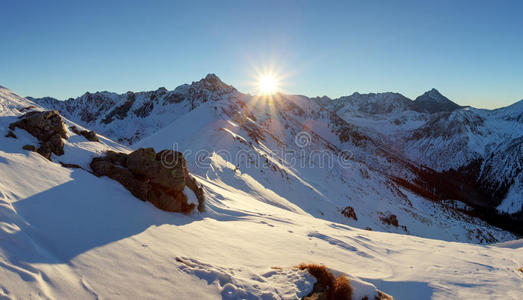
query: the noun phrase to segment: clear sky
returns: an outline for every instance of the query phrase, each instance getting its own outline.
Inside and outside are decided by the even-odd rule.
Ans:
[[[107,90],[117,92],[149,90],[164,86],[170,90],[181,84],[198,80],[208,73],[215,73],[224,81],[244,92],[253,92],[254,88],[249,83],[258,68],[271,65],[285,75],[284,92],[307,95],[336,97],[354,93],[394,91],[412,98],[434,87],[459,104],[490,108],[509,105],[523,98],[523,1],[221,1],[28,1],[0,0],[0,83],[23,96],[51,96],[62,99],[79,96],[87,91]]]

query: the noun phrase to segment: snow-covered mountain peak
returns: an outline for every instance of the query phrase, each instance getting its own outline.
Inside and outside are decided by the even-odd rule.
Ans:
[[[179,116],[192,110],[204,102],[226,99],[238,93],[236,89],[220,80],[215,74],[208,74],[205,78],[191,83],[181,85],[169,92],[164,86],[152,91],[134,92],[130,91],[122,94],[118,94],[105,91],[93,93],[88,92],[77,98],[63,101],[48,97],[36,99],[28,97],[29,99],[38,103],[45,107],[58,110],[65,117],[75,120],[84,126],[113,137],[121,143],[130,144],[150,134],[172,122]]]
[[[371,114],[385,114],[394,112],[410,110],[411,109],[412,101],[406,97],[399,93],[390,92],[362,94],[358,92],[356,92],[351,95],[338,98],[330,102],[333,109],[342,113],[346,111],[354,111]]]
[[[209,73],[211,74],[206,75],[206,77],[198,81],[191,84],[191,87],[198,89],[200,88],[215,92],[221,91],[224,92],[232,92],[237,90],[232,86],[225,83],[216,75],[213,73]]]
[[[387,169],[381,161],[399,160],[430,168],[440,173],[467,166],[487,157],[503,141],[518,138],[523,130],[523,115],[520,104],[496,110],[462,109],[435,89],[428,91],[413,101],[401,94],[392,92],[363,94],[356,92],[351,95],[332,100],[326,97],[312,99],[304,96],[277,94],[270,100],[244,94],[222,81],[213,73],[200,80],[182,85],[171,91],[163,88],[154,91],[120,94],[104,92],[84,95],[74,100],[62,101],[43,99],[34,99],[45,107],[59,110],[64,116],[127,145],[149,146],[151,135],[159,136],[164,148],[174,143],[193,144],[192,136],[208,131],[215,133],[199,143],[202,147],[218,136],[220,141],[227,139],[221,137],[222,130],[233,132],[235,138],[245,136],[235,131],[241,128],[247,132],[247,141],[255,144],[272,135],[277,147],[294,145],[294,137],[305,129],[311,136],[328,137],[328,141],[314,146],[318,149],[337,151],[350,149],[352,157],[375,169]],[[187,136],[165,139],[166,132],[175,131],[182,127],[184,132],[192,132]],[[511,150],[506,166],[516,166],[520,155]],[[486,186],[476,181],[478,171],[476,167],[470,174],[471,181]],[[520,183],[508,181],[513,176],[511,172],[502,182],[508,185]],[[195,131],[194,120],[198,120],[203,129]],[[490,207],[503,199],[503,192],[495,201],[489,202]],[[488,172],[488,180],[501,171]],[[398,170],[405,168],[403,162],[393,167]],[[216,128],[221,123],[238,125],[230,128],[226,125]],[[206,112],[204,117],[197,112],[200,108]],[[490,190],[485,190],[484,197],[491,195]],[[499,161],[487,160],[490,165]]]
[[[415,99],[414,102],[414,107],[417,111],[424,112],[434,113],[446,111],[452,111],[460,108],[460,106],[441,94],[439,91],[433,88]]]
[[[439,97],[443,97],[443,95],[435,88],[433,88],[427,92],[430,96],[435,98]]]

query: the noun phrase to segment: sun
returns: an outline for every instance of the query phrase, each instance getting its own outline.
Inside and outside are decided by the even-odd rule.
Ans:
[[[274,76],[270,74],[264,74],[258,78],[258,89],[261,94],[267,95],[271,95],[276,93],[279,89],[279,84],[278,79]]]

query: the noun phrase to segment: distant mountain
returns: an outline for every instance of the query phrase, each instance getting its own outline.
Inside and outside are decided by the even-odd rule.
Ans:
[[[412,102],[413,101],[398,93],[377,93],[361,94],[357,92],[349,96],[341,97],[332,101],[332,106],[334,110],[339,111],[339,109],[357,111],[372,114],[383,114],[401,111],[404,111],[412,109]]]
[[[77,122],[82,125],[93,129],[111,137],[118,142],[130,145],[166,126],[180,116],[208,101],[225,98],[237,92],[235,88],[224,83],[214,74],[209,74],[202,80],[188,84],[181,85],[171,92],[162,87],[154,91],[140,92],[135,93],[130,91],[124,94],[118,94],[105,91],[93,93],[88,92],[78,98],[61,101],[50,97],[40,98],[26,97],[45,107],[58,110],[64,116]]]
[[[192,134],[181,139],[173,137],[165,139],[165,133],[161,133],[177,124],[180,130],[200,135],[192,130],[196,123],[188,118],[196,118],[201,126],[213,126],[210,120],[225,113],[222,117],[213,122],[221,123],[224,118],[240,125],[248,133],[248,143],[258,143],[268,136],[272,136],[276,143],[287,147],[294,142],[293,136],[306,129],[314,137],[318,134],[318,141],[314,147],[340,153],[350,151],[352,159],[388,178],[408,178],[409,184],[416,182],[415,186],[407,186],[411,191],[431,190],[425,197],[460,200],[493,211],[510,212],[517,220],[522,209],[523,200],[509,200],[519,198],[523,189],[519,177],[522,171],[517,168],[521,154],[512,145],[521,135],[523,129],[520,104],[492,111],[460,107],[433,88],[413,101],[398,93],[388,93],[354,94],[336,99],[326,97],[316,98],[278,94],[269,106],[255,97],[243,94],[231,86],[224,83],[214,74],[210,74],[201,80],[180,86],[171,92],[162,87],[155,91],[130,93],[120,95],[108,92],[87,93],[75,99],[60,101],[51,98],[31,99],[45,107],[59,110],[64,116],[127,145],[147,145],[153,136],[162,136],[163,147],[173,143],[206,145],[202,139],[195,143]],[[213,116],[197,117],[194,111],[204,104],[213,108]],[[501,151],[507,155],[489,158],[494,151]],[[513,226],[490,219],[499,226]],[[466,194],[464,190],[474,190],[476,194]]]
[[[449,112],[461,108],[460,106],[444,96],[436,89],[432,89],[426,92],[422,95],[416,98],[414,101],[413,107],[416,111],[421,112],[435,113],[440,112]]]
[[[453,111],[462,107],[443,96],[437,89],[432,89],[417,97],[414,101],[398,93],[387,92],[383,93],[375,93],[361,94],[356,92],[349,96],[344,96],[333,100],[327,97],[317,98],[312,99],[325,106],[326,105],[339,112],[348,111],[355,111],[370,114],[387,114],[408,111],[414,111],[422,113],[436,113]]]

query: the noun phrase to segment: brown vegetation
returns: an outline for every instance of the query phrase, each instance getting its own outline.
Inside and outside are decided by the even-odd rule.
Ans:
[[[297,267],[301,270],[307,270],[311,275],[315,277],[317,281],[314,285],[312,292],[303,298],[310,300],[314,299],[323,300],[351,300],[352,296],[352,289],[349,280],[343,274],[335,278],[334,276],[325,266],[316,264],[302,264]]]

